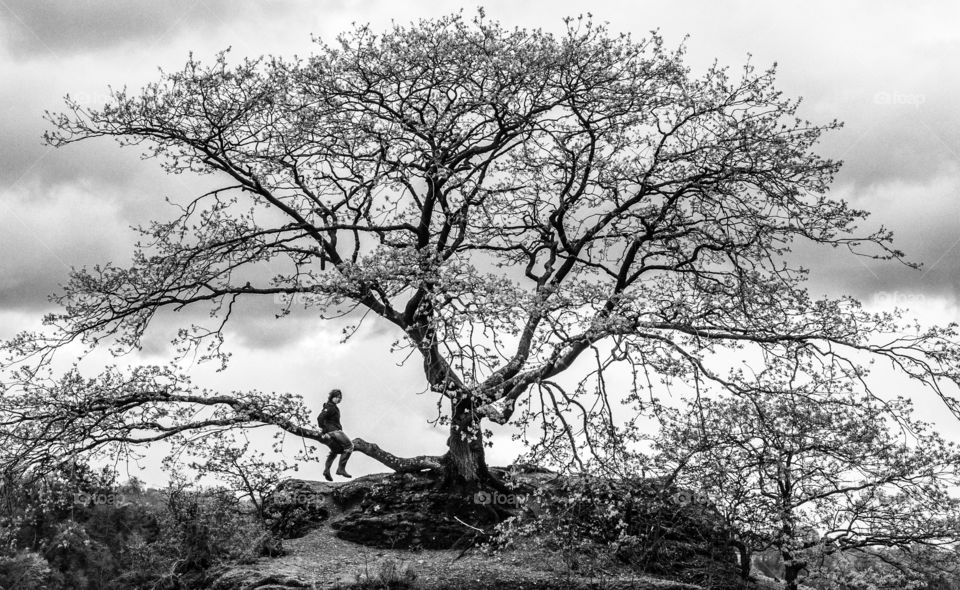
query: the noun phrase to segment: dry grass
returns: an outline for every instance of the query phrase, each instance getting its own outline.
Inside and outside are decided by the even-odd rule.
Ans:
[[[237,579],[246,573],[245,579],[297,580],[314,589],[389,588],[386,584],[376,585],[377,580],[402,579],[407,575],[408,584],[393,587],[426,590],[446,588],[511,590],[557,588],[575,588],[661,590],[696,589],[700,587],[654,578],[633,576],[621,573],[595,573],[585,576],[568,570],[559,556],[545,552],[525,551],[510,551],[490,556],[473,549],[464,555],[455,550],[421,551],[370,548],[339,539],[330,528],[322,527],[301,538],[284,541],[287,556],[260,559],[253,563],[231,568],[231,579]]]

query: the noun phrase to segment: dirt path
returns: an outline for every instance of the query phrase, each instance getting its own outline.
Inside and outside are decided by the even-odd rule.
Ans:
[[[251,564],[232,567],[221,575],[213,589],[277,590],[287,588],[333,589],[347,586],[367,576],[375,579],[384,567],[394,567],[401,572],[409,568],[416,574],[417,587],[425,590],[445,588],[514,590],[550,588],[585,588],[655,590],[697,590],[697,586],[646,577],[583,577],[567,575],[565,566],[556,558],[514,551],[491,557],[474,550],[461,557],[459,551],[414,551],[370,548],[338,539],[329,528],[320,528],[301,538],[283,541],[288,554],[278,558],[263,558]]]

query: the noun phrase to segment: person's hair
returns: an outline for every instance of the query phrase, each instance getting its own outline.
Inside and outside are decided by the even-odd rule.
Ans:
[[[341,390],[337,389],[333,389],[329,392],[328,397],[328,401],[332,401],[332,399],[336,396],[338,396],[342,398],[342,394]]]

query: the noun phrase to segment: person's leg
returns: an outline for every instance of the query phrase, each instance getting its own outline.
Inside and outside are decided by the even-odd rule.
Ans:
[[[323,471],[324,478],[328,481],[333,481],[332,474],[331,476],[330,470],[337,455],[337,454],[331,447],[331,449],[326,459],[324,473]]]
[[[323,473],[324,477],[327,481],[333,481],[330,469],[337,455],[342,452],[342,446],[339,441],[328,433],[328,434],[325,438],[324,442],[330,449],[329,453],[326,459],[325,468]]]
[[[342,431],[335,431],[331,433],[331,437],[337,442],[342,449],[338,466],[337,474],[348,478],[353,477],[345,471],[347,462],[354,449],[352,442],[346,434]]]

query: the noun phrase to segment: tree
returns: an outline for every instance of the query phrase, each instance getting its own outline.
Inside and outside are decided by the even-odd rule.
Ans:
[[[663,464],[675,466],[679,485],[701,490],[699,495],[709,499],[732,528],[740,532],[740,542],[753,551],[775,550],[783,560],[787,590],[796,590],[801,571],[812,575],[827,571],[843,555],[865,554],[880,566],[891,563],[899,566],[892,574],[903,575],[910,571],[910,557],[919,551],[950,547],[960,541],[960,501],[950,490],[960,482],[960,451],[931,430],[930,426],[912,419],[909,401],[900,398],[883,403],[841,390],[832,390],[828,379],[785,392],[760,392],[735,398],[696,400],[666,420],[658,444]],[[898,561],[890,548],[903,549]],[[743,563],[749,563],[749,555],[742,555]]]
[[[211,477],[242,500],[249,501],[258,520],[265,524],[267,519],[265,509],[271,495],[274,494],[287,473],[291,470],[296,470],[298,466],[289,464],[285,460],[274,461],[268,460],[266,451],[258,450],[250,451],[250,440],[239,441],[227,431],[189,441],[190,449],[179,448],[178,454],[167,458],[171,468],[175,469],[180,457],[179,453],[186,451],[194,457],[186,466],[196,474],[198,478]],[[282,445],[275,449],[282,452]]]
[[[77,340],[123,353],[136,347],[163,310],[208,307],[213,323],[184,327],[177,341],[180,350],[227,362],[221,343],[237,300],[275,296],[328,318],[349,312],[375,314],[397,330],[398,345],[421,357],[425,379],[448,407],[443,418],[450,431],[445,455],[402,459],[359,439],[356,447],[397,470],[440,469],[454,482],[471,486],[492,482],[485,463],[483,422],[543,425],[540,445],[567,467],[604,468],[627,461],[637,429],[619,422],[606,395],[605,379],[618,370],[633,376],[633,388],[621,397],[646,412],[643,388],[654,388],[659,378],[710,382],[729,390],[749,389],[749,379],[710,372],[704,362],[720,349],[750,347],[778,356],[809,356],[862,373],[861,353],[886,359],[957,407],[942,383],[956,379],[954,327],[903,333],[897,317],[869,315],[850,298],[811,300],[804,287],[805,273],[786,258],[795,239],[848,249],[860,256],[902,260],[887,230],[860,233],[856,226],[867,214],[825,194],[839,164],[812,153],[817,140],[838,123],[815,124],[795,118],[799,101],[784,98],[774,87],[774,71],[745,66],[737,76],[716,65],[697,77],[683,64],[683,49],[668,52],[657,33],[637,42],[584,19],[568,20],[565,34],[506,29],[480,15],[470,22],[457,15],[395,28],[379,35],[361,26],[306,59],[260,58],[229,66],[223,53],[208,67],[193,60],[137,93],[118,90],[101,110],[67,99],[67,112],[49,115],[53,128],[45,138],[54,147],[106,136],[143,149],[171,174],[206,174],[218,188],[179,203],[178,215],[139,228],[144,240],[128,268],[109,264],[76,270],[56,299],[65,310],[46,319],[53,332],[22,334],[7,343],[18,375],[10,378],[2,409],[8,467],[33,464],[55,455],[121,448],[215,428],[272,425],[304,438],[318,439],[298,396],[197,390],[171,366],[112,370],[92,379],[75,372],[61,378],[38,370],[57,349]],[[592,357],[598,364],[573,389],[563,378]]]

